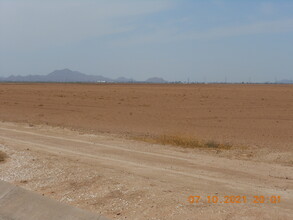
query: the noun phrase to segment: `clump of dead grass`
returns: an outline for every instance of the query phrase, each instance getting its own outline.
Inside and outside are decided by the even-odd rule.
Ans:
[[[4,162],[8,157],[7,154],[1,151],[0,152],[0,162]]]
[[[227,150],[232,148],[232,145],[225,143],[225,144],[210,140],[211,141],[202,141],[196,138],[191,136],[173,135],[163,135],[159,136],[145,136],[136,138],[134,139],[150,143],[157,144],[167,145],[178,146],[186,148],[200,148],[219,149],[223,149]]]

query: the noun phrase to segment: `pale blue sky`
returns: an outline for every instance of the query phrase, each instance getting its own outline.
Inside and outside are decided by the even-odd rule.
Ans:
[[[141,80],[154,76],[160,76],[168,80],[185,80],[189,78],[193,81],[224,81],[226,76],[229,81],[271,81],[283,79],[293,79],[293,0],[263,1],[253,0],[210,0],[89,0],[0,0],[0,76],[7,76],[11,74],[25,75],[30,74],[46,74],[56,69],[68,68],[89,74],[100,75],[113,78],[123,76]]]

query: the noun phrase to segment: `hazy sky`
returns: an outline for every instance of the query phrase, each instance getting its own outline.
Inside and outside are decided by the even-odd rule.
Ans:
[[[193,81],[224,81],[226,76],[228,81],[271,81],[283,79],[293,79],[293,0],[262,1],[254,0],[204,0],[200,1],[194,0],[0,0],[0,76],[7,76],[11,74],[46,74],[56,69],[68,68],[89,74],[102,75],[109,77],[125,76],[140,80],[154,76],[160,76],[168,80],[185,80],[189,78]]]

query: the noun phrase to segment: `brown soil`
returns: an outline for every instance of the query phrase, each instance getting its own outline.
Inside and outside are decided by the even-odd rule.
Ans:
[[[94,132],[107,132],[131,136],[162,135],[191,136],[208,141],[216,141],[222,143],[230,142],[234,145],[268,147],[275,149],[289,150],[293,142],[293,85],[173,85],[144,85],[132,84],[128,85],[108,84],[0,84],[0,120],[18,122],[26,122],[34,124],[47,124],[67,127]]]
[[[1,151],[0,152],[0,163],[5,161],[7,158],[7,157],[6,153],[5,153]]]
[[[97,85],[73,84],[0,84],[0,150],[9,156],[6,162],[0,164],[0,179],[5,180],[61,201],[102,214],[113,219],[288,219],[293,219],[293,149],[293,85],[119,85],[101,84]],[[247,202],[225,204],[225,196],[246,196]],[[190,204],[187,199],[190,195],[202,197],[199,203]],[[254,203],[255,197],[265,196],[265,203]],[[220,199],[217,203],[208,202],[208,196],[215,196]],[[274,196],[280,196],[281,200],[276,204],[272,203]],[[175,147],[170,145],[183,145],[185,148]]]

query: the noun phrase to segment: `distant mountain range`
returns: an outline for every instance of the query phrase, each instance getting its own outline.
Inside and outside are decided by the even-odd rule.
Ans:
[[[169,82],[159,77],[154,77],[147,79],[144,81],[137,81],[133,79],[129,78],[121,77],[114,79],[106,77],[99,75],[90,75],[68,69],[64,69],[62,70],[56,70],[46,75],[29,75],[25,76],[17,75],[18,76],[13,75],[6,77],[0,77],[0,82],[62,82],[74,82],[95,83],[99,82],[102,83],[169,83]],[[279,84],[293,84],[293,80],[283,79],[285,80],[280,80],[273,83]],[[180,81],[176,82],[170,82],[173,83],[183,83]],[[273,82],[264,82],[267,83],[271,83]],[[218,82],[213,82],[216,83]]]
[[[167,81],[162,78],[156,77],[150,78],[144,81],[136,81],[130,78],[120,77],[116,79],[113,79],[102,76],[90,75],[85,74],[77,71],[73,71],[69,69],[64,69],[62,70],[56,70],[52,72],[47,75],[35,75],[19,76],[10,75],[12,76],[1,78],[0,76],[0,81],[5,82],[92,82],[125,83],[132,82],[153,83],[167,83]]]

